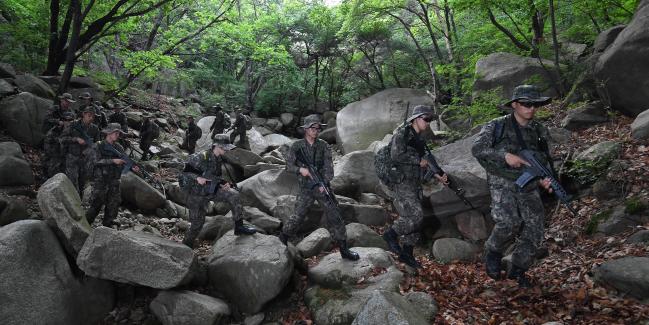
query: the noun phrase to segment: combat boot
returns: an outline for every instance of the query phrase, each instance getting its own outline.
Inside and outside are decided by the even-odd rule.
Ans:
[[[239,220],[235,222],[234,233],[236,235],[251,235],[257,232],[255,228],[248,226],[243,224],[243,220]]]
[[[495,280],[501,280],[502,260],[502,254],[495,252],[487,251],[485,258],[485,266],[487,275],[491,278]]]
[[[398,242],[398,235],[394,229],[393,228],[389,228],[388,230],[383,233],[382,237],[387,243],[389,247],[390,251],[398,255],[400,255],[402,250],[401,247]]]
[[[524,269],[512,264],[512,265],[507,275],[508,279],[516,279],[520,288],[529,288],[533,286],[525,274],[526,273],[526,269]]]
[[[338,242],[341,256],[344,260],[345,259],[353,261],[359,260],[359,256],[356,252],[349,250],[346,240],[343,240]]]
[[[399,256],[399,260],[409,266],[413,268],[421,268],[422,266],[415,258],[413,252],[414,247],[410,245],[404,245]]]

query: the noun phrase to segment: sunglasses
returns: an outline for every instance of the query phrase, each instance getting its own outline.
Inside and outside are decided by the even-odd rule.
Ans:
[[[432,121],[432,117],[428,116],[422,116],[419,118],[422,118],[425,122],[430,123]]]
[[[308,129],[312,129],[318,131],[319,133],[322,129],[321,127],[317,127],[311,126],[313,127],[308,127]]]

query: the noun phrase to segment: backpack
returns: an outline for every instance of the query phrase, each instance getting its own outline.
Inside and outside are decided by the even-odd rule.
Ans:
[[[403,180],[403,175],[392,161],[391,156],[391,141],[389,144],[379,149],[376,154],[374,158],[374,164],[376,173],[379,179],[384,185],[389,186],[399,183]]]

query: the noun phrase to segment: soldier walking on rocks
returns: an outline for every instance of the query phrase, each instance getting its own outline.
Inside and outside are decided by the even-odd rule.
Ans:
[[[108,122],[111,123],[117,123],[120,125],[120,129],[125,133],[128,133],[128,125],[127,118],[123,110],[129,107],[124,105],[120,103],[116,103],[113,107],[113,112],[108,118]]]
[[[186,134],[181,148],[188,150],[189,153],[192,154],[194,153],[197,141],[201,138],[202,132],[201,128],[197,126],[195,122],[193,117],[188,117],[188,126]]]
[[[92,107],[95,113],[94,123],[100,128],[104,128],[107,126],[108,122],[106,115],[102,110],[102,108],[99,102],[93,102],[93,98],[89,92],[84,92],[78,96],[79,102],[79,112],[82,112],[87,106]]]
[[[211,134],[211,139],[213,139],[219,134],[223,134],[225,129],[230,127],[231,123],[229,115],[223,111],[221,106],[222,105],[218,104],[211,107],[214,110],[215,118],[210,128]]]
[[[501,279],[502,258],[508,243],[513,239],[517,239],[512,256],[511,267],[506,275],[510,279],[516,279],[520,287],[530,287],[531,283],[525,274],[531,265],[544,237],[544,210],[540,195],[539,188],[552,192],[550,179],[546,178],[520,188],[514,183],[522,173],[522,167],[530,164],[516,154],[524,149],[532,150],[539,161],[546,164],[551,163],[547,142],[549,135],[547,128],[533,119],[537,108],[550,102],[550,98],[541,96],[537,87],[530,85],[521,85],[516,87],[511,100],[504,105],[514,109],[511,114],[492,120],[484,126],[476,139],[471,151],[487,172],[487,179],[491,193],[492,205],[491,212],[495,225],[485,245],[486,274],[496,280]]]
[[[184,169],[179,178],[180,187],[187,192],[187,205],[189,209],[190,228],[186,232],[183,244],[193,248],[196,239],[205,221],[205,216],[208,203],[212,200],[227,202],[230,206],[235,226],[234,231],[235,235],[251,235],[257,231],[243,223],[243,208],[240,202],[240,194],[226,181],[222,175],[223,156],[225,152],[235,148],[224,135],[216,138],[210,149],[191,155],[185,165]]]
[[[414,257],[413,250],[420,237],[420,228],[423,221],[423,213],[421,203],[421,195],[422,169],[428,167],[430,162],[424,158],[426,151],[426,142],[418,135],[428,127],[433,115],[432,109],[428,106],[418,105],[413,109],[413,113],[407,118],[405,123],[395,131],[391,142],[390,157],[396,168],[394,172],[396,181],[392,184],[390,189],[394,195],[393,203],[400,217],[383,234],[384,240],[388,243],[390,250],[399,255],[399,260],[413,268],[420,268],[421,264]],[[445,174],[442,176],[434,175],[440,182],[447,183],[449,177]]]
[[[53,176],[56,174],[64,171],[65,156],[62,150],[60,139],[64,129],[75,119],[75,115],[70,111],[65,111],[62,115],[62,123],[54,126],[46,133],[44,140],[44,150],[43,163],[45,166],[45,173],[48,178]]]
[[[304,129],[304,138],[294,142],[289,150],[286,161],[286,171],[298,175],[300,187],[300,191],[296,199],[295,212],[283,225],[279,238],[285,245],[291,236],[296,235],[306,215],[308,209],[316,199],[324,209],[327,220],[328,229],[333,239],[338,243],[342,258],[350,260],[359,260],[359,255],[348,248],[345,224],[335,198],[326,198],[326,191],[334,176],[332,154],[326,142],[318,138],[318,134],[326,124],[322,124],[316,114],[305,117],[305,123],[300,127]],[[315,176],[309,171],[308,164],[313,166],[326,184],[313,183]],[[301,161],[308,158],[309,162]]]
[[[126,161],[120,158],[117,152],[124,153],[123,149],[117,142],[120,136],[124,134],[119,123],[110,123],[102,132],[106,134],[104,140],[100,141],[93,147],[92,152],[89,158],[93,161],[92,182],[92,192],[88,209],[85,216],[89,224],[92,224],[99,213],[102,207],[104,207],[104,216],[102,221],[102,225],[108,227],[113,226],[118,213],[119,206],[121,202],[120,183],[123,168]],[[137,172],[139,170],[138,166],[133,166],[132,169]]]
[[[232,144],[238,135],[239,139],[238,145],[245,149],[249,149],[248,139],[246,133],[249,121],[249,119],[244,114],[242,109],[238,109],[234,112],[236,112],[236,116],[234,124],[232,126],[233,131],[230,135],[230,141]]]
[[[160,133],[159,126],[147,116],[144,118],[140,128],[140,148],[142,151],[142,155],[141,159],[145,160],[149,159],[152,155],[150,151],[150,147],[155,139],[159,136]]]
[[[45,134],[53,127],[58,125],[61,126],[63,125],[63,114],[68,111],[72,112],[71,104],[77,102],[73,98],[71,94],[67,93],[63,93],[59,98],[59,105],[55,105],[48,113],[43,123],[42,132]]]
[[[87,105],[82,113],[81,119],[70,124],[63,132],[61,137],[61,141],[65,154],[65,173],[72,182],[79,193],[82,197],[85,183],[89,173],[88,172],[86,166],[88,154],[87,149],[91,148],[100,137],[100,133],[98,127],[92,122],[94,118],[94,109]]]

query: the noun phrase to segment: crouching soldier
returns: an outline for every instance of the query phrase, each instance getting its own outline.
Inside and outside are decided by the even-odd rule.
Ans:
[[[319,133],[326,124],[322,124],[316,114],[305,117],[305,124],[300,127],[304,129],[304,138],[294,142],[289,150],[286,161],[286,170],[290,173],[298,174],[300,190],[296,200],[295,213],[284,223],[279,239],[285,244],[290,236],[294,236],[298,231],[305,218],[308,209],[316,199],[324,209],[327,220],[328,229],[333,239],[338,243],[342,258],[350,260],[358,260],[360,255],[348,249],[345,224],[335,198],[326,198],[328,189],[330,196],[334,195],[328,187],[334,175],[331,151],[328,147],[326,142],[317,138]],[[311,175],[308,165],[311,165],[322,178],[325,184],[314,183],[314,179],[318,176]]]
[[[118,213],[118,209],[121,202],[120,185],[120,180],[124,166],[126,161],[120,158],[119,154],[124,152],[122,147],[117,142],[121,134],[125,134],[118,123],[110,123],[106,129],[102,130],[106,135],[103,141],[99,141],[93,149],[90,157],[93,169],[92,174],[92,189],[89,207],[86,213],[86,218],[89,224],[92,224],[99,213],[101,208],[105,206],[102,225],[109,227],[113,225]],[[137,172],[139,169],[136,165],[131,168]]]
[[[235,235],[249,235],[254,234],[256,230],[243,224],[243,208],[240,202],[240,195],[222,176],[223,155],[228,151],[236,148],[225,138],[217,138],[210,149],[191,155],[186,163],[183,171],[180,176],[180,186],[188,193],[187,204],[191,224],[182,243],[192,248],[197,237],[205,221],[205,216],[208,203],[212,200],[227,202],[230,206],[235,226],[234,231]]]

